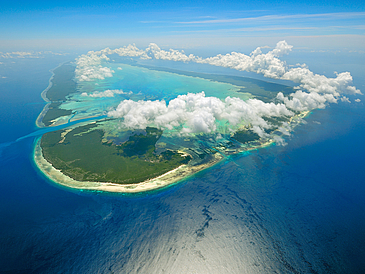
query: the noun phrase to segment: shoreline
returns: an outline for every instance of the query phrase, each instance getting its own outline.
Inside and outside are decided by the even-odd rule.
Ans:
[[[54,68],[49,70],[52,74],[52,76],[50,77],[48,86],[41,92],[41,97],[45,102],[46,104],[40,113],[37,117],[35,123],[38,128],[45,128],[55,126],[57,126],[57,124],[55,125],[45,126],[43,122],[43,119],[46,113],[48,112],[50,104],[53,102],[48,99],[47,94],[48,90],[52,88],[53,84],[53,80],[55,75],[54,71],[64,65],[65,64],[73,62],[71,61],[66,61],[59,64],[59,65]]]
[[[39,170],[49,179],[55,183],[69,188],[83,190],[96,191],[100,191],[112,193],[140,193],[159,189],[170,186],[214,165],[220,162],[228,156],[267,147],[275,143],[276,142],[272,139],[261,140],[259,144],[242,148],[231,154],[224,155],[224,151],[220,151],[212,155],[213,159],[206,163],[194,166],[191,166],[184,164],[157,177],[133,184],[120,184],[108,182],[78,181],[64,174],[59,170],[53,167],[43,156],[42,149],[40,145],[41,141],[41,136],[36,142],[34,149],[33,156],[34,161]],[[303,111],[297,115],[293,116],[288,123],[293,126],[292,128],[296,127],[304,117],[310,114],[310,111]]]
[[[217,152],[211,155],[212,159],[205,163],[192,166],[184,164],[157,177],[143,181],[139,183],[129,184],[122,184],[107,182],[78,181],[64,174],[59,170],[55,168],[44,158],[41,146],[41,138],[38,138],[35,144],[33,155],[34,162],[38,168],[48,179],[57,184],[66,187],[74,189],[94,191],[102,191],[114,193],[139,193],[163,188],[174,184],[187,178],[220,162],[228,156],[267,147],[275,143],[275,140],[271,138],[260,138],[257,142],[232,151],[216,148]],[[41,94],[42,99],[47,103],[36,119],[36,126],[39,128],[44,128],[56,126],[56,123],[46,127],[42,121],[49,108],[51,102],[47,97],[47,92],[53,85],[53,80],[55,75],[54,71],[66,63],[65,61],[50,71],[53,74],[49,80],[49,85]],[[298,125],[302,119],[308,115],[311,111],[304,111],[292,117],[291,117],[288,123],[292,129]],[[73,119],[73,121],[83,120],[86,117]],[[91,116],[86,118],[99,117],[97,116]],[[214,81],[211,78],[206,80]],[[62,122],[59,124],[67,124]],[[71,117],[68,122],[71,122]]]
[[[52,74],[52,76],[50,77],[48,86],[43,90],[41,94],[41,98],[46,102],[46,104],[39,115],[38,116],[35,122],[36,126],[39,128],[44,128],[46,127],[42,121],[49,108],[49,106],[51,103],[51,102],[47,97],[46,95],[48,90],[53,86],[53,80],[55,75],[54,71],[66,63],[70,62],[68,61],[61,63],[56,67],[50,70],[49,70]]]
[[[138,193],[160,189],[176,183],[194,174],[218,163],[225,158],[219,153],[215,153],[212,160],[207,163],[195,166],[182,165],[155,178],[143,181],[143,182],[132,184],[120,184],[108,182],[77,181],[64,174],[59,170],[55,168],[44,158],[40,144],[40,138],[36,141],[33,156],[36,165],[45,176],[53,182],[63,186],[75,189],[97,191],[102,191],[116,193]]]

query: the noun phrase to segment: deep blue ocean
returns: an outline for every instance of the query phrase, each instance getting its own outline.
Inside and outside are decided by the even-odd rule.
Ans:
[[[313,111],[304,124],[296,128],[292,136],[286,139],[287,146],[275,146],[232,157],[180,183],[163,190],[137,195],[123,195],[74,191],[57,186],[48,180],[36,169],[32,156],[36,135],[15,141],[36,131],[35,121],[45,104],[39,94],[47,87],[51,74],[49,70],[72,57],[47,56],[42,59],[26,59],[2,60],[0,75],[5,76],[0,81],[0,273],[365,273],[365,116],[364,97],[359,104],[333,104],[324,110]],[[343,66],[354,75],[354,84],[364,92],[363,64],[361,60],[353,60]],[[321,73],[330,69],[323,63],[315,68]],[[341,64],[334,64],[333,70],[341,71]]]

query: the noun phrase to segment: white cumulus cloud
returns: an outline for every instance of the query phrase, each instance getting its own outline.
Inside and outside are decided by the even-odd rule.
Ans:
[[[147,49],[146,50],[147,55],[156,59],[166,60],[177,61],[188,62],[192,61],[196,62],[201,60],[202,59],[191,54],[188,56],[182,51],[171,49],[168,51],[163,50],[158,47],[155,43],[150,43]]]
[[[299,84],[297,91],[288,97],[284,97],[282,93],[278,94],[277,98],[283,102],[282,106],[296,111],[311,110],[317,108],[324,108],[327,103],[336,103],[339,99],[343,101],[347,99],[346,95],[362,94],[357,88],[352,85],[352,75],[348,72],[336,73],[336,78],[329,78],[323,75],[315,74],[304,64],[297,64],[294,66],[289,66],[279,58],[286,54],[290,53],[293,47],[285,41],[279,41],[274,48],[266,53],[261,52],[264,47],[258,47],[248,55],[242,53],[234,52],[223,55],[219,55],[207,58],[202,58],[193,54],[187,55],[182,51],[171,49],[167,51],[162,49],[152,42],[145,50],[139,49],[134,45],[130,45],[112,50],[108,48],[98,51],[91,51],[87,55],[83,55],[77,59],[76,77],[80,81],[89,81],[95,79],[103,79],[106,77],[112,77],[113,72],[110,68],[101,66],[101,62],[109,60],[108,55],[113,54],[117,54],[121,56],[136,57],[144,59],[155,59],[175,61],[201,63],[230,68],[237,70],[253,72],[261,74],[266,77],[276,79],[289,80]],[[200,131],[207,131],[212,130],[211,116],[201,110],[201,113],[195,112],[200,118],[185,121],[186,131],[196,131],[199,127],[195,125],[201,125]],[[236,118],[231,117],[232,121]],[[255,103],[250,100],[251,104]]]
[[[256,48],[250,55],[246,55],[242,53],[233,52],[225,55],[220,54],[216,56],[204,59],[197,61],[200,63],[206,63],[212,65],[226,67],[242,71],[247,71],[254,72],[262,74],[266,77],[278,79],[286,72],[286,67],[285,62],[281,61],[278,57],[279,57],[290,52],[293,47],[289,45],[284,41],[280,41],[273,50],[265,54],[263,54],[260,47]]]
[[[342,98],[341,96],[341,101],[344,102],[351,103],[351,102],[348,97],[344,96]]]
[[[14,52],[5,52],[7,53],[0,52],[0,58],[40,58],[40,54],[41,56],[42,52],[31,52],[18,51]]]
[[[151,59],[151,57],[147,55],[146,50],[142,50],[138,49],[135,45],[131,45],[131,44],[127,46],[112,50],[108,48],[99,51],[91,52],[97,55],[105,55],[118,54],[119,56],[134,57],[139,57],[143,59]]]
[[[252,99],[245,101],[238,98],[227,97],[224,102],[215,97],[205,97],[205,92],[195,94],[189,93],[185,95],[180,95],[176,98],[170,101],[168,106],[164,100],[158,101],[142,101],[123,100],[116,109],[109,112],[107,116],[117,118],[123,118],[123,125],[128,128],[133,129],[144,129],[148,126],[155,126],[162,129],[178,129],[182,134],[197,133],[208,133],[216,131],[218,121],[228,122],[228,128],[234,130],[241,126],[248,125],[252,126],[253,130],[261,136],[265,135],[263,130],[272,127],[263,117],[270,117],[291,116],[294,114],[283,104],[265,103],[256,99]]]
[[[129,95],[133,93],[132,91],[128,92],[124,92],[123,90],[108,90],[110,89],[103,91],[102,92],[98,91],[88,94],[89,93],[84,92],[81,94],[82,96],[95,97],[114,97],[115,94],[129,94]]]
[[[286,65],[284,61],[280,60],[281,56],[289,54],[293,47],[285,41],[279,41],[274,49],[264,54],[261,49],[266,47],[257,47],[249,56],[242,53],[234,52],[223,55],[219,54],[213,57],[203,58],[191,54],[187,55],[182,51],[171,49],[167,51],[160,48],[155,43],[150,43],[145,50],[139,49],[134,45],[130,45],[112,50],[108,48],[98,51],[91,51],[86,55],[82,55],[77,61],[77,68],[79,80],[100,79],[104,77],[111,77],[113,72],[108,68],[102,68],[100,64],[102,60],[108,60],[107,55],[113,54],[117,54],[121,56],[136,57],[144,59],[157,59],[174,61],[202,63],[230,68],[242,71],[248,71],[261,74],[269,78],[290,80],[300,84],[300,88],[304,89],[310,92],[325,93],[331,93],[337,96],[341,93],[352,94],[361,94],[361,92],[352,85],[352,75],[348,72],[338,73],[336,78],[328,78],[323,75],[315,74],[307,68],[306,64],[298,64],[294,67]]]
[[[316,109],[318,108],[322,109],[326,107],[326,103],[327,101],[326,96],[322,96],[319,94],[314,92],[308,93],[299,90],[289,96],[292,98],[284,97],[284,95],[280,92],[278,93],[277,98],[278,99],[284,102],[287,107],[293,110],[298,111],[304,111]],[[330,101],[333,101],[333,95],[329,95],[327,96]]]
[[[114,71],[107,67],[103,67],[100,63],[104,60],[107,61],[110,59],[104,54],[99,55],[92,51],[86,55],[82,55],[76,59],[76,68],[75,72],[76,78],[80,81],[90,81],[95,79],[99,79],[101,80],[107,77],[112,77],[114,72]]]

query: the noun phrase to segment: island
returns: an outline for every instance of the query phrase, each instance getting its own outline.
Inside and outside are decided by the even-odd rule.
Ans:
[[[224,124],[218,125],[216,132],[180,134],[174,129],[165,131],[157,127],[151,126],[141,129],[122,128],[120,119],[106,115],[107,110],[116,107],[121,100],[133,100],[162,98],[168,101],[170,93],[157,90],[142,92],[137,92],[140,86],[134,87],[128,80],[128,69],[132,72],[143,70],[144,76],[148,73],[152,73],[152,77],[158,77],[163,82],[163,77],[175,77],[181,84],[175,88],[179,92],[183,89],[189,89],[193,80],[196,85],[213,85],[210,92],[216,92],[215,88],[227,93],[244,98],[257,98],[265,102],[273,102],[279,92],[289,94],[294,91],[291,87],[244,77],[189,72],[142,65],[118,64],[118,70],[123,65],[124,74],[111,83],[100,81],[92,84],[78,82],[75,78],[75,64],[65,63],[54,69],[48,88],[41,95],[47,103],[37,120],[38,127],[61,127],[45,134],[35,143],[34,159],[37,166],[48,178],[57,184],[76,189],[95,191],[134,193],[159,189],[176,183],[220,162],[231,155],[264,147],[275,143],[275,137],[283,135],[282,123],[292,126],[299,123],[309,112],[296,113],[292,116],[270,117],[263,117],[271,126],[266,130],[265,137],[261,137],[255,132],[250,124],[242,125],[233,131]],[[101,91],[95,91],[99,85],[119,85],[122,78],[123,89],[130,88],[129,92],[120,91],[110,96],[101,96]]]

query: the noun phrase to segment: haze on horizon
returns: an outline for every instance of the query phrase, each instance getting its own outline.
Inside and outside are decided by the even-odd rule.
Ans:
[[[285,40],[296,48],[315,50],[335,49],[349,51],[362,51],[365,43],[365,8],[359,1],[333,1],[326,3],[315,1],[278,2],[274,1],[221,1],[211,2],[186,0],[177,2],[165,1],[152,2],[143,0],[136,3],[129,1],[118,2],[114,1],[102,4],[96,1],[32,1],[10,1],[2,3],[0,14],[0,53],[30,50],[37,51],[46,51],[50,50],[62,52],[96,50],[107,47],[118,47],[132,43],[143,48],[152,42],[156,43],[162,48],[171,48],[191,50],[230,51],[250,52],[258,46],[275,45],[278,41]]]
[[[112,0],[104,4],[94,1],[3,1],[0,11],[0,110],[2,137],[0,145],[2,189],[0,218],[3,222],[0,245],[5,247],[0,258],[3,272],[74,273],[112,272],[117,273],[160,273],[162,268],[167,273],[230,273],[301,272],[364,273],[364,217],[365,175],[363,167],[365,124],[364,98],[365,88],[365,6],[360,2],[300,0],[295,2],[271,1],[159,1],[119,2]],[[295,112],[312,112],[290,137],[288,127],[282,127],[284,146],[272,146],[223,159],[220,164],[169,188],[139,196],[116,196],[65,189],[56,185],[34,168],[34,141],[49,128],[36,130],[35,121],[46,104],[40,94],[48,85],[52,70],[60,64],[70,61],[76,66],[75,76],[79,85],[92,87],[70,95],[73,103],[113,101],[113,109],[109,111],[110,122],[123,122],[128,130],[138,132],[151,125],[171,126],[201,136],[207,147],[223,135],[211,140],[202,135],[215,134],[215,126],[230,119],[246,115],[258,134],[267,128],[262,118],[290,118]],[[171,92],[172,88],[165,88],[169,98],[135,97],[131,103],[129,95],[137,95],[141,88],[131,91],[129,87],[108,85],[128,70],[117,61],[133,56],[137,52],[142,54],[133,58],[142,65],[150,61],[152,65],[168,64],[165,68],[187,70],[232,76],[245,76],[276,83],[290,82],[298,88],[294,93],[278,93],[272,102],[263,102],[246,97],[235,101],[212,86],[211,93],[180,94]],[[138,104],[151,112],[147,113],[128,111],[128,104]],[[128,122],[128,114],[143,121],[134,125]],[[100,159],[95,154],[85,158],[98,164]],[[199,107],[186,108],[186,100]],[[90,104],[108,109],[106,104]],[[183,136],[182,140],[190,145],[190,139]],[[133,77],[136,82],[143,77]]]

